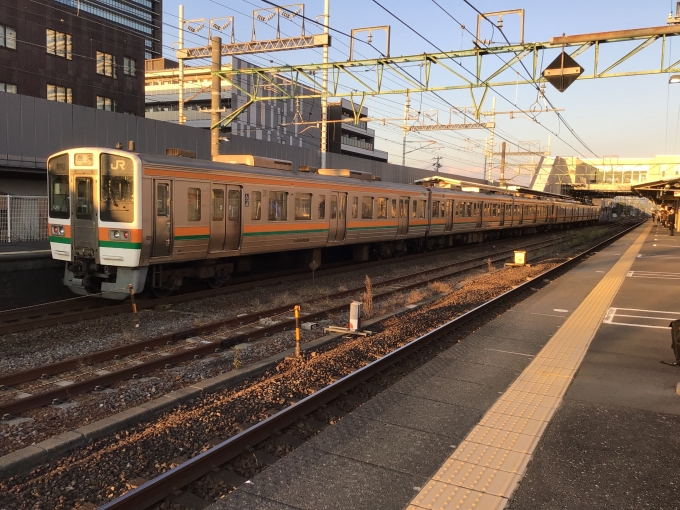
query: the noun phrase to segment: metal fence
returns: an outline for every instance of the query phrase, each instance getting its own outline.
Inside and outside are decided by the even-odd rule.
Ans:
[[[48,240],[48,197],[28,196],[16,196],[6,195],[0,197],[0,242],[39,241]]]

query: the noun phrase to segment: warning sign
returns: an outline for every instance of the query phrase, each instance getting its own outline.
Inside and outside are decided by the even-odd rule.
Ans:
[[[561,92],[565,91],[585,70],[570,56],[563,51],[543,72],[542,75],[545,79]]]

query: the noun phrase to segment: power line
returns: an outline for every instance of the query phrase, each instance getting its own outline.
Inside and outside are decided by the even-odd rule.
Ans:
[[[555,112],[558,118],[585,148],[596,157],[600,157],[595,153],[588,146],[571,127],[559,112]],[[512,45],[501,28],[490,20],[487,16],[480,11],[472,4],[467,0],[462,0],[500,32],[508,45]],[[532,78],[531,74],[524,64],[523,60],[519,60],[519,62],[527,74],[530,80]],[[555,110],[555,107],[547,97],[545,94],[543,96],[551,107]],[[449,13],[434,0],[432,1],[448,14]],[[535,83],[533,84],[540,93],[540,88]],[[516,57],[518,55],[515,51]]]
[[[376,0],[372,1],[418,36],[427,42],[441,53],[448,54],[444,51],[437,46],[411,26],[382,5]],[[554,135],[580,154],[580,151],[567,142],[556,133],[545,126],[540,122],[536,120],[539,125]],[[494,88],[489,86],[502,98],[510,104],[514,104]],[[498,136],[515,146],[519,146],[503,136]],[[454,59],[457,64],[470,74],[472,73]],[[528,116],[529,114],[520,108],[520,111]],[[435,93],[440,98],[439,94]],[[460,111],[458,108],[454,107],[455,108]],[[446,101],[449,105],[448,101]]]

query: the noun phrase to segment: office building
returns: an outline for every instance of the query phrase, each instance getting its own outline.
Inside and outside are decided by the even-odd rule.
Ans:
[[[0,91],[14,93],[77,105],[144,116],[144,91],[143,64],[145,59],[160,56],[162,49],[161,0],[0,0]]]

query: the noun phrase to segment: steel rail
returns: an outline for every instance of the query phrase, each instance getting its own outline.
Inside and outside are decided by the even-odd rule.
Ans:
[[[74,303],[60,302],[37,305],[24,310],[16,310],[0,311],[0,335],[8,334],[106,316],[129,312],[131,308],[129,303],[112,302],[99,298],[90,298],[86,307],[73,308]],[[179,294],[163,298],[149,299],[137,299],[137,310],[153,308],[160,305],[175,304],[193,300],[235,293],[252,288],[252,283],[257,282],[258,286],[267,286],[299,280],[309,277],[309,269],[300,270],[288,270],[263,280],[257,280],[265,275],[256,275],[234,279],[239,282],[222,288],[197,291]],[[325,276],[348,270],[366,268],[403,262],[407,257],[392,258],[394,259],[337,265],[333,264],[327,268],[322,268],[317,271]],[[475,244],[450,248],[436,252],[419,253],[408,255],[408,260],[416,260],[443,253],[449,250],[460,250],[476,249]],[[512,243],[516,238],[510,238],[493,241],[497,244]]]
[[[291,308],[293,304],[215,322],[200,326],[109,349],[22,371],[0,376],[0,386],[11,386],[54,375],[78,368],[84,364],[98,363],[140,352],[156,346],[170,344],[196,335],[209,333],[221,328],[246,324],[283,313]],[[377,288],[391,285],[401,281],[441,271],[449,268],[488,259],[486,255],[441,266],[415,274],[414,273],[380,282],[376,282],[373,286]],[[564,238],[560,237],[555,239],[536,242],[525,247],[530,250],[543,248],[559,243]],[[340,298],[363,291],[363,286],[324,296],[330,299]],[[493,256],[496,257],[504,253],[508,253],[512,250],[504,250]]]
[[[377,360],[372,362],[238,434],[159,476],[126,493],[114,500],[101,506],[100,510],[146,509],[158,503],[179,489],[186,486],[239,455],[240,453],[266,439],[276,432],[292,424],[301,417],[311,413],[321,406],[347,392],[360,383],[375,375],[434,341],[450,333],[462,325],[504,303],[525,291],[538,280],[556,275],[576,264],[589,254],[602,248],[638,227],[641,222],[620,232],[563,263],[440,326]]]
[[[296,320],[288,320],[216,342],[207,342],[199,346],[113,372],[76,382],[72,384],[27,397],[10,401],[0,404],[0,415],[16,415],[26,411],[87,392],[96,390],[126,379],[169,367],[247,342],[293,328]],[[0,384],[8,385],[31,381],[47,375],[63,372],[65,367],[72,370],[83,364],[86,358],[102,361],[107,361],[100,357],[116,351],[119,356],[137,346],[137,353],[141,344],[145,347],[166,344],[200,334],[217,330],[228,324],[235,325],[245,324],[248,318],[259,320],[262,313],[254,313],[249,315],[217,322],[166,335],[145,341],[98,353],[8,375],[0,379]],[[482,256],[450,264],[418,273],[414,273],[374,284],[374,288],[388,287],[406,280],[435,273],[451,267],[461,268],[437,277],[448,278],[486,265],[488,260],[498,261],[508,258],[509,249],[492,257]],[[343,304],[329,309],[303,315],[302,319],[320,318],[349,310],[349,304]],[[376,300],[392,294],[406,291],[428,284],[430,279],[403,286],[374,296]],[[356,294],[364,290],[364,286],[326,296],[332,300]],[[563,237],[556,240],[546,240],[531,245],[530,249],[543,249],[562,242]],[[277,315],[291,309],[289,305],[275,309]]]

